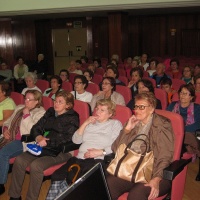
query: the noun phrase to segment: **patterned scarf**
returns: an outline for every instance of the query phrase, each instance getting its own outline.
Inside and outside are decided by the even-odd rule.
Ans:
[[[23,108],[19,110],[14,117],[11,122],[10,129],[9,128],[10,135],[10,139],[8,140],[3,137],[0,141],[0,150],[3,147],[7,144],[16,139],[15,138],[15,137],[18,132],[18,131],[21,121],[23,114],[23,109],[25,108]]]
[[[187,118],[185,124],[186,122],[185,126],[193,124],[195,122],[194,119],[194,104],[195,103],[191,102],[187,109]],[[181,107],[180,102],[179,100],[174,106],[174,107],[172,111],[172,112],[180,114],[180,105]]]

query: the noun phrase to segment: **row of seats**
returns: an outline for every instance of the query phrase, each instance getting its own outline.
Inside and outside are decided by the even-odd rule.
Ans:
[[[175,135],[175,145],[174,160],[180,160],[180,156],[182,145],[184,133],[184,126],[182,117],[178,114],[163,110],[156,110],[156,114],[157,113],[166,117],[170,119],[172,123],[173,128]],[[187,166],[185,166],[182,171],[178,174],[172,182],[172,186],[171,199],[174,200],[181,200],[183,195],[184,190],[185,180],[187,170]],[[78,112],[80,117],[80,124],[81,124],[90,116],[88,104],[84,102],[77,100],[75,100],[74,110]],[[132,114],[129,108],[125,107],[126,106],[117,105],[116,108],[116,115],[112,118],[120,120],[123,125],[130,118]],[[66,163],[61,163],[61,164],[53,166],[47,169],[42,173],[44,173],[44,177],[49,177],[56,170]],[[43,97],[43,99],[45,106],[45,110],[54,105],[50,97]],[[127,198],[127,193],[125,193],[118,199],[121,200],[126,200]],[[156,200],[160,200],[164,198],[164,196],[156,199]],[[14,161],[14,159],[10,159],[10,160],[11,165]],[[29,172],[31,168],[27,167],[27,172]],[[74,151],[75,155],[77,154],[77,151]],[[17,93],[20,95],[22,94]]]

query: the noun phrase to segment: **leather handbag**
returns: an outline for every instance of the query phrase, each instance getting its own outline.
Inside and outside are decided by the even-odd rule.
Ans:
[[[148,151],[149,149],[146,141],[138,138],[142,135],[147,136],[143,134],[141,134],[137,136],[126,146],[124,143],[119,146],[116,152],[115,158],[113,159],[107,169],[108,173],[109,173],[115,176],[134,183],[140,182],[141,183],[147,183],[150,181],[152,174],[154,158],[153,151]],[[139,140],[145,143],[145,151],[140,154],[131,149],[132,144]]]

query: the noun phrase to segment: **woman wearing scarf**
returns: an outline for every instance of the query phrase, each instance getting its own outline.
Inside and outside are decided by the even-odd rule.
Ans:
[[[195,97],[195,91],[194,87],[190,82],[189,84],[183,85],[180,88],[178,92],[179,96],[179,101],[177,102],[173,102],[168,106],[167,110],[180,114],[183,118],[185,123],[185,136],[184,143],[188,152],[195,153],[200,159],[200,153],[199,142],[196,137],[195,135],[195,131],[199,129],[200,129],[200,114],[199,116],[200,110],[200,105],[194,103]],[[196,178],[197,181],[200,181],[200,163],[199,165],[199,171]]]
[[[18,105],[15,110],[11,117],[4,122],[3,127],[3,133],[0,137],[0,191],[0,195],[4,193],[5,191],[4,184],[5,184],[7,180],[7,176],[9,168],[9,159],[17,156],[23,152],[23,146],[21,140],[22,135],[29,134],[32,127],[44,114],[45,112],[44,108],[40,105],[42,105],[42,95],[39,91],[35,90],[28,90],[25,94],[25,101],[24,105]]]

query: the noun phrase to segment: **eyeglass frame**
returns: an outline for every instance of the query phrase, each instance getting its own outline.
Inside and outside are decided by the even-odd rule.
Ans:
[[[141,110],[145,110],[147,108],[145,107],[150,107],[150,105],[147,106],[143,105],[134,105],[134,106],[133,110],[137,110],[137,109]]]

